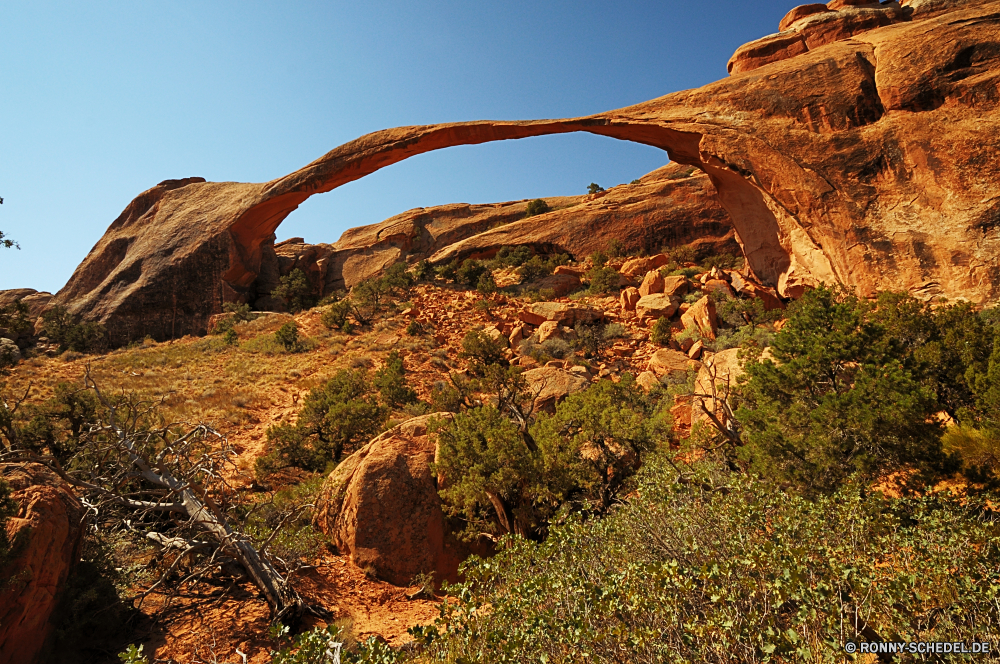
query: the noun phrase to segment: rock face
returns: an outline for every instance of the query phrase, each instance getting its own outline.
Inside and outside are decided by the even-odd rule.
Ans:
[[[427,434],[427,423],[433,414],[412,419],[382,434],[343,461],[324,482],[318,501],[316,524],[359,567],[372,567],[378,577],[397,585],[409,585],[415,574],[434,573],[436,581],[457,580],[457,568],[467,553],[447,531],[436,482],[430,470],[436,447]]]
[[[698,371],[702,365],[698,362],[691,359],[685,354],[671,349],[660,349],[650,358],[648,366],[648,371],[659,377],[675,374],[683,375],[690,371]]]
[[[662,293],[658,293],[641,297],[635,305],[636,314],[640,317],[657,318],[671,318],[677,310],[680,304],[680,299],[675,296],[670,296]]]
[[[40,466],[0,466],[3,479],[12,487],[12,497],[20,505],[18,515],[8,520],[7,529],[16,556],[5,569],[0,570],[0,621],[0,664],[32,664],[36,662],[52,626],[49,619],[58,602],[60,590],[80,555],[84,525],[85,510],[68,488],[54,473]]]
[[[840,282],[866,295],[876,289],[903,289],[925,297],[942,295],[986,304],[1000,297],[1000,130],[1000,2],[984,0],[913,0],[902,5],[853,6],[806,15],[769,42],[741,50],[739,73],[699,89],[674,93],[639,105],[582,118],[520,122],[473,122],[398,128],[372,133],[338,148],[288,176],[263,184],[209,183],[194,179],[168,181],[142,194],[116,220],[53,301],[106,324],[114,340],[172,336],[201,331],[226,300],[251,299],[269,240],[281,221],[310,195],[327,191],[413,155],[444,147],[575,131],[583,131],[663,148],[672,160],[704,171],[731,219],[755,279],[784,297],[797,297],[807,285]],[[627,233],[651,198],[625,186],[576,206],[487,231],[434,254],[439,260],[489,251],[498,244],[543,242],[542,221],[566,221],[558,235],[596,243]],[[676,205],[704,205],[703,177],[653,183]],[[372,251],[358,249],[357,263],[385,262]],[[413,227],[402,224],[400,235],[413,237]],[[571,252],[588,251],[582,243]]]
[[[529,390],[535,397],[535,406],[537,410],[551,413],[555,411],[556,404],[571,394],[585,389],[591,382],[582,375],[553,366],[546,366],[527,371],[523,374]]]

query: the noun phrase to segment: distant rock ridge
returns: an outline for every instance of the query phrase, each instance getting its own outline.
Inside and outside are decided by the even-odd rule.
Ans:
[[[104,323],[117,343],[150,335],[158,339],[201,332],[226,301],[250,299],[278,224],[304,200],[414,155],[445,147],[576,131],[583,131],[663,148],[673,161],[705,171],[730,217],[754,278],[791,298],[813,284],[840,282],[866,295],[877,289],[904,289],[925,297],[944,296],[984,303],[1000,298],[1000,121],[1000,1],[912,0],[898,7],[841,1],[825,6],[844,16],[889,16],[858,33],[854,27],[833,30],[822,44],[804,36],[806,50],[766,63],[748,51],[733,76],[698,89],[678,92],[639,105],[580,118],[518,122],[485,121],[397,128],[372,133],[344,145],[286,177],[260,184],[167,181],[142,194],[108,230],[52,302]],[[805,36],[825,22],[826,10],[789,18],[788,30]]]

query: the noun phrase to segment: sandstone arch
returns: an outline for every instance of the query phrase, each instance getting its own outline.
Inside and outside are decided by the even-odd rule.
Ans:
[[[200,331],[224,301],[241,298],[260,268],[262,242],[309,196],[327,191],[408,157],[446,147],[577,131],[583,131],[662,148],[673,160],[707,172],[732,220],[750,267],[760,279],[792,297],[811,283],[839,281],[866,293],[877,288],[907,288],[926,295],[942,294],[981,302],[996,299],[1000,286],[1000,196],[995,155],[1000,153],[1000,2],[979,1],[930,18],[877,28],[691,91],[678,92],[640,105],[581,118],[519,122],[472,122],[397,128],[373,133],[341,146],[284,178],[261,184],[212,183],[191,179],[165,182],[139,196],[115,221],[54,300],[106,323],[117,341],[150,334],[160,339]]]

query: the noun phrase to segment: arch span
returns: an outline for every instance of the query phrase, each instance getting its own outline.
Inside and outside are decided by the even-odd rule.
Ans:
[[[809,284],[839,281],[864,293],[889,288],[988,302],[1000,297],[1000,166],[994,157],[1000,150],[1000,70],[983,44],[1000,43],[997,0],[975,0],[940,16],[875,29],[692,91],[679,92],[635,106],[581,118],[519,122],[472,122],[396,128],[372,133],[344,145],[285,177],[259,184],[202,182],[195,178],[165,182],[140,195],[111,226],[53,301],[105,323],[117,342],[149,335],[159,339],[202,331],[224,302],[242,297],[260,269],[261,245],[302,201],[414,155],[451,146],[582,131],[662,148],[671,159],[707,172],[732,220],[750,267],[760,280],[793,297]],[[979,59],[961,58],[967,52],[983,53]]]

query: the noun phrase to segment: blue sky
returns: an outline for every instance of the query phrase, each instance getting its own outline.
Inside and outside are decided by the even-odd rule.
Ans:
[[[621,107],[725,77],[727,60],[738,45],[776,31],[777,23],[794,2],[717,0],[713,2],[367,2],[98,2],[3,3],[0,7],[0,119],[4,131],[0,151],[0,229],[22,246],[0,253],[0,289],[22,287],[56,292],[133,196],[165,179],[198,176],[214,181],[266,181],[289,173],[339,145],[371,131],[395,126],[482,119],[529,119],[578,116]],[[590,181],[609,186],[632,180],[666,163],[665,152],[584,133],[447,149],[413,158],[306,202],[280,226],[279,239],[301,235],[311,242],[333,242],[349,227],[377,222],[411,208],[457,202],[487,202],[583,193]]]

